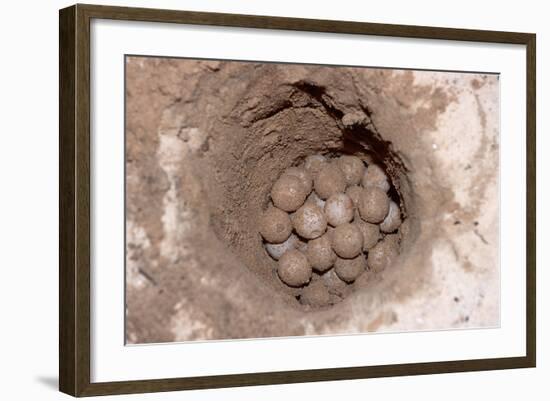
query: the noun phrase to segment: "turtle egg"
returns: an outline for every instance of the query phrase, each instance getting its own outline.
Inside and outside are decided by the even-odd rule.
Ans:
[[[300,179],[291,175],[282,175],[274,184],[271,191],[271,197],[275,206],[285,211],[290,212],[297,210],[301,206],[302,206],[308,194],[307,190]]]
[[[357,185],[353,185],[349,187],[348,187],[345,193],[350,197],[355,207],[357,207],[361,193],[363,192],[363,188]]]
[[[291,250],[284,253],[279,260],[278,268],[277,271],[280,278],[284,283],[292,287],[298,287],[308,283],[312,275],[312,269],[305,255],[297,250]]]
[[[318,174],[322,167],[327,163],[327,159],[325,156],[321,155],[310,155],[305,158],[304,165],[305,169],[314,177]]]
[[[343,258],[353,258],[361,253],[363,245],[363,236],[357,225],[346,223],[336,227],[332,234],[332,247],[337,255]]]
[[[265,240],[270,243],[281,243],[288,239],[292,230],[292,224],[290,218],[287,213],[275,207],[271,206],[263,213],[259,220],[260,233]]]
[[[378,166],[374,164],[370,164],[365,171],[361,181],[363,188],[372,187],[377,187],[386,192],[390,189],[390,185],[387,177],[383,170]]]
[[[303,290],[300,296],[300,302],[305,305],[308,305],[316,307],[320,307],[328,305],[330,301],[330,296],[329,292],[327,288],[322,281],[319,280],[312,282],[307,286]]]
[[[387,215],[389,210],[389,199],[386,192],[377,187],[369,187],[364,190],[359,199],[358,208],[361,218],[370,223],[381,223]]]
[[[374,246],[375,246],[380,238],[380,230],[378,225],[366,222],[359,218],[359,219],[354,220],[353,224],[356,224],[360,230],[363,236],[363,251],[367,251]]]
[[[344,155],[337,159],[337,163],[344,175],[347,185],[356,185],[360,184],[365,171],[365,166],[363,162],[356,156]]]
[[[299,239],[295,234],[291,234],[287,240],[281,243],[277,244],[271,243],[267,243],[264,245],[266,250],[271,257],[276,260],[279,260],[282,255],[287,251],[294,249],[298,249],[302,245]]]
[[[316,194],[322,199],[327,199],[334,194],[344,192],[346,188],[346,181],[344,175],[340,169],[336,164],[328,164],[321,168],[314,180],[314,186]]]
[[[330,236],[328,233],[318,238],[308,242],[306,255],[310,263],[313,268],[320,272],[324,272],[332,267],[336,259],[336,255],[332,249]]]
[[[341,193],[332,195],[328,198],[324,206],[324,210],[328,223],[333,226],[337,226],[341,224],[348,223],[353,219],[354,213],[354,206],[352,200],[348,195]]]
[[[311,175],[305,168],[299,167],[289,167],[284,171],[283,175],[288,175],[297,177],[301,182],[307,194],[311,193],[313,186],[313,180]]]
[[[363,254],[359,254],[359,255],[351,259],[347,259],[339,258],[336,260],[334,269],[339,278],[348,283],[355,281],[366,269],[367,265],[365,256]]]
[[[325,233],[327,226],[327,220],[322,210],[318,206],[311,204],[305,204],[297,210],[293,217],[292,222],[297,233],[302,237],[308,239],[314,239]]]
[[[369,251],[367,260],[367,264],[370,269],[376,272],[384,270],[398,254],[398,236],[395,234],[388,235],[380,242],[371,249]]]

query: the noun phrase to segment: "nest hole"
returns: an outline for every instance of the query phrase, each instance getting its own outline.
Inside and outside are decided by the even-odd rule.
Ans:
[[[277,271],[279,263],[267,253],[264,241],[258,230],[258,221],[271,202],[270,192],[274,183],[288,167],[302,165],[307,156],[318,154],[331,158],[347,155],[357,156],[368,165],[375,164],[383,169],[390,182],[390,188],[387,192],[388,197],[399,206],[401,219],[404,225],[408,219],[407,208],[412,199],[407,181],[407,172],[400,158],[372,123],[369,110],[359,105],[353,110],[344,112],[332,104],[324,88],[305,82],[300,82],[265,100],[265,104],[255,108],[259,111],[255,114],[236,119],[240,134],[224,150],[225,154],[233,153],[232,157],[224,157],[225,164],[217,166],[217,185],[222,188],[221,204],[212,213],[212,224],[216,233],[251,271],[258,277],[261,282],[272,290],[274,296],[282,296],[290,307],[311,311],[327,309],[343,301],[355,292],[370,290],[373,282],[383,279],[383,273],[367,270],[363,278],[343,285],[337,282],[330,290],[331,300],[320,306],[303,303],[304,288],[323,277],[327,282],[334,278],[334,269],[324,272],[314,272],[307,285],[292,287],[282,282]],[[401,245],[407,233],[401,228],[394,233]],[[389,263],[386,269],[393,269],[393,264]],[[381,234],[382,241],[388,234]]]

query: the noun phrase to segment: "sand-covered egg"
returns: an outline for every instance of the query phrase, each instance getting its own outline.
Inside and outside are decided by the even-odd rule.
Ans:
[[[308,239],[314,239],[319,237],[326,232],[327,224],[327,220],[321,208],[313,204],[305,204],[299,208],[293,216],[292,221],[295,231],[302,237]]]
[[[378,223],[382,222],[387,215],[389,210],[389,204],[390,200],[385,191],[384,191],[377,187],[367,187],[362,193],[359,200],[358,208],[361,218],[370,223],[378,224]]]
[[[345,223],[349,223],[353,219],[354,213],[354,206],[351,198],[347,195],[343,193],[339,193],[331,196],[327,199],[324,208],[324,212],[326,216],[328,223],[334,227]]]
[[[336,254],[342,258],[354,258],[362,252],[363,242],[363,236],[356,224],[346,223],[335,228],[332,234],[332,247]]]
[[[300,302],[305,305],[308,305],[316,307],[320,307],[328,305],[330,301],[330,294],[327,288],[321,280],[317,280],[312,282],[304,288],[300,296]]]
[[[303,205],[308,193],[302,182],[298,177],[291,175],[282,175],[274,184],[271,191],[271,198],[275,206],[284,211],[291,212],[296,210]]]
[[[348,195],[351,199],[355,207],[357,207],[359,200],[361,195],[364,190],[361,186],[357,185],[352,185],[347,188],[345,194]]]
[[[339,258],[336,260],[334,269],[339,278],[348,283],[355,281],[367,268],[366,258],[363,254],[359,254],[359,255],[353,258],[349,259]]]
[[[337,165],[333,163],[324,165],[314,179],[314,187],[315,191],[320,198],[326,200],[332,195],[344,192],[346,188],[346,181],[343,173]]]
[[[341,171],[343,172],[347,185],[356,185],[360,184],[362,179],[365,172],[365,166],[362,160],[356,156],[348,155],[344,155],[337,158],[337,163]]]
[[[361,181],[362,186],[365,188],[371,187],[375,187],[379,188],[385,192],[387,192],[390,188],[389,180],[385,173],[378,165],[374,164],[369,164],[365,171]]]
[[[309,282],[312,275],[312,268],[306,256],[301,252],[297,250],[291,250],[284,253],[279,260],[277,272],[281,280],[282,281],[289,286],[294,287],[299,287]]]
[[[356,219],[352,224],[356,224],[359,228],[363,236],[363,251],[367,251],[371,248],[375,246],[379,240],[381,236],[379,226],[375,224],[373,224],[366,222],[360,218]]]
[[[379,272],[385,269],[395,258],[398,254],[399,248],[398,234],[390,234],[368,251],[367,266],[375,272]]]
[[[328,159],[324,156],[319,154],[310,155],[305,158],[304,164],[304,168],[314,177],[318,174],[321,169],[328,163]]]
[[[327,232],[321,237],[308,242],[306,255],[312,267],[317,271],[324,272],[332,267],[336,259],[336,255],[332,248],[330,236]]]
[[[259,220],[259,231],[263,238],[269,243],[279,244],[287,240],[292,232],[292,224],[289,215],[285,212],[275,207],[270,206],[267,210],[263,212]]]
[[[288,168],[284,171],[283,175],[288,175],[296,177],[300,180],[307,194],[311,193],[313,186],[313,179],[311,174],[303,167],[298,167],[294,166]]]

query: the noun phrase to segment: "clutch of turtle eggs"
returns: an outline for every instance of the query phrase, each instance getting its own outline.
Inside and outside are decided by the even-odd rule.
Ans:
[[[332,304],[330,281],[317,279],[322,275],[335,275],[334,279],[348,285],[371,272],[383,270],[398,250],[398,235],[393,234],[398,230],[402,222],[400,206],[387,195],[391,185],[385,173],[378,165],[371,163],[367,165],[358,156],[346,155],[332,157],[319,154],[308,156],[301,165],[289,167],[279,177],[273,185],[270,193],[271,201],[267,209],[263,212],[259,222],[259,231],[264,241],[264,246],[269,256],[278,262],[277,275],[286,286],[302,289],[297,297],[302,304],[320,307]]]

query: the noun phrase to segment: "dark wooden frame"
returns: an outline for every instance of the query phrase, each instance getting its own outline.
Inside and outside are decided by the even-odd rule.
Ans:
[[[536,114],[536,34],[351,22],[165,10],[86,5],[76,5],[60,10],[59,19],[60,68],[59,73],[60,90],[59,117],[60,126],[59,215],[60,230],[59,343],[59,387],[61,391],[74,396],[83,396],[180,390],[366,378],[532,367],[536,366],[536,268],[535,264],[536,242],[536,149],[535,123]],[[204,25],[372,35],[384,36],[518,44],[526,46],[527,88],[527,196],[526,321],[526,356],[518,357],[359,367],[337,368],[168,379],[91,383],[90,376],[90,66],[90,22],[92,18],[193,24]]]

